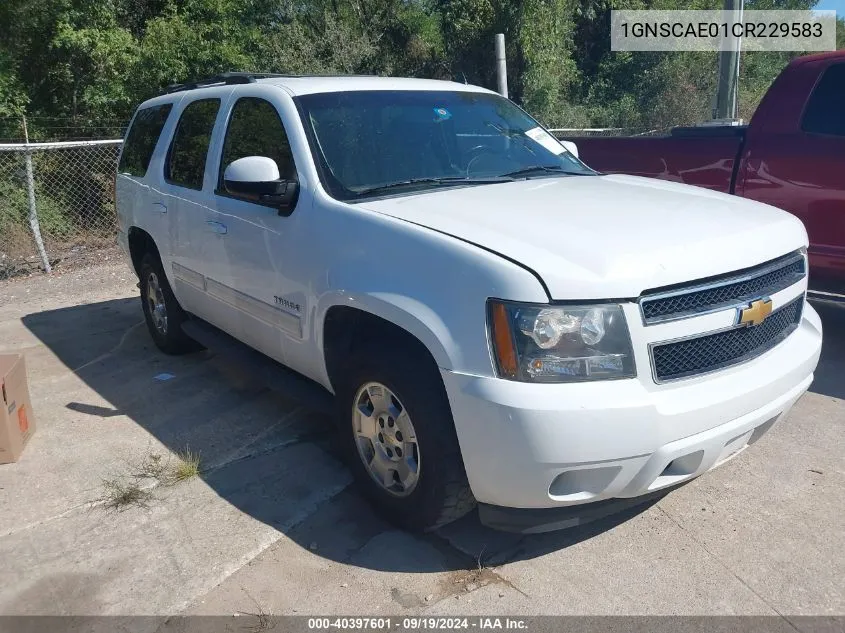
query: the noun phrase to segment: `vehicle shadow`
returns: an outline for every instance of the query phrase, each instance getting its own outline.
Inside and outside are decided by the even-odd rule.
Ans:
[[[336,432],[330,417],[256,383],[254,377],[222,356],[206,351],[179,357],[165,356],[154,347],[143,322],[137,298],[106,301],[30,314],[21,319],[26,327],[63,363],[103,400],[82,403],[69,396],[64,408],[91,418],[91,422],[123,416],[143,428],[175,454],[188,448],[202,457],[201,477],[217,495],[250,516],[285,533],[290,539],[320,556],[369,569],[408,572],[436,572],[464,570],[532,558],[576,544],[611,529],[646,509],[651,503],[581,527],[553,533],[526,536],[495,531],[481,525],[475,512],[431,534],[414,535],[399,531],[376,515],[357,493],[337,451]],[[136,455],[126,456],[128,465],[143,460],[151,447],[139,445]]]
[[[845,304],[829,301],[813,301],[813,306],[819,314],[822,320],[823,330],[823,341],[821,355],[814,381],[810,388],[812,392],[840,399],[845,399],[845,342]]]

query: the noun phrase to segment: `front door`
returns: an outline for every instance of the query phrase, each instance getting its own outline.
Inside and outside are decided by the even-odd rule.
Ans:
[[[297,278],[295,259],[300,246],[296,228],[302,211],[287,209],[282,212],[276,207],[233,195],[224,190],[223,175],[225,168],[235,160],[249,156],[263,156],[275,160],[282,179],[297,180],[296,168],[283,123],[275,106],[266,98],[244,95],[232,104],[220,157],[215,192],[207,221],[212,229],[218,232],[220,248],[215,249],[213,260],[207,263],[206,290],[210,298],[225,306],[229,314],[226,329],[237,338],[281,362],[286,362],[285,351],[293,343],[302,339],[302,327],[305,304],[304,280]]]

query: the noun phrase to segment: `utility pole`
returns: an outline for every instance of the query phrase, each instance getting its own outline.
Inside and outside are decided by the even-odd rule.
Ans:
[[[729,45],[729,50],[723,50],[719,52],[719,69],[718,84],[715,107],[713,113],[713,119],[735,119],[737,114],[737,100],[741,39],[731,36],[725,40]],[[744,11],[744,0],[724,0],[724,10],[732,12],[735,17],[741,19]]]
[[[508,98],[507,73],[505,47],[505,39],[504,34],[500,33],[495,35],[495,52],[498,86],[498,91],[503,97]]]

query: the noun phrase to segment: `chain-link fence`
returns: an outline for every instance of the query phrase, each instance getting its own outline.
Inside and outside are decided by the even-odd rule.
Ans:
[[[121,140],[101,140],[47,143],[0,144],[0,279],[36,270],[50,270],[56,263],[77,259],[93,259],[100,250],[114,248],[116,227],[114,204],[114,179]]]
[[[121,119],[89,118],[85,117],[53,117],[29,115],[25,117],[17,116],[0,116],[0,143],[74,141],[122,138],[129,120]]]

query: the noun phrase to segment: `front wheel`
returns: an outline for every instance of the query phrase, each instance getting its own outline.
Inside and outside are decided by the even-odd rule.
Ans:
[[[347,456],[360,488],[382,516],[403,528],[414,531],[429,531],[455,520],[472,509],[475,503],[468,484],[445,390],[435,368],[427,372],[425,362],[394,347],[391,356],[371,350],[368,360],[356,362],[346,371],[346,378],[338,391],[339,418]]]

